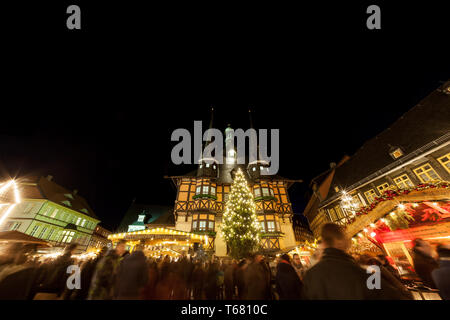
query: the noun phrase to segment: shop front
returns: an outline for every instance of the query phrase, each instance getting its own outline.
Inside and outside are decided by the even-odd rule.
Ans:
[[[348,234],[352,236],[353,244],[352,251],[360,254],[369,252],[386,254],[397,268],[402,277],[406,278],[417,279],[414,270],[413,256],[412,252],[414,239],[423,239],[435,247],[440,244],[450,244],[450,191],[448,182],[440,182],[436,184],[420,185],[414,189],[405,191],[400,190],[386,192],[384,198],[379,199],[375,204],[367,208],[363,208],[346,228]]]
[[[135,249],[137,245],[144,245],[144,253],[149,257],[157,258],[168,255],[173,258],[176,258],[181,255],[194,253],[195,250],[201,246],[206,246],[208,243],[208,236],[191,233],[178,230],[161,227],[156,227],[143,230],[108,235],[108,239],[112,241],[114,248],[120,240],[126,240],[126,248],[131,252]]]

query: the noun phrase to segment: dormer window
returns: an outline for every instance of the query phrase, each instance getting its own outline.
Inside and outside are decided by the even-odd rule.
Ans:
[[[256,171],[256,167],[254,167],[253,166],[252,171]]]
[[[63,204],[70,207],[72,206],[70,202],[71,201],[64,200],[66,201],[62,201]]]
[[[263,169],[263,166],[260,166],[260,171],[264,170]]]
[[[203,166],[201,163],[199,167],[201,169]]]
[[[206,168],[209,168],[210,165],[208,164],[210,163],[206,163],[205,167],[206,165]]]
[[[399,148],[395,149],[392,153],[391,151],[391,156],[395,159],[397,159],[403,155],[403,151]]]
[[[213,167],[214,171],[216,169],[216,165],[214,163]]]

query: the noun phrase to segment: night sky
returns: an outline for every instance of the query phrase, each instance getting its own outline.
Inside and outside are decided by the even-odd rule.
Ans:
[[[46,10],[44,19],[35,17],[31,12],[11,13],[11,26],[15,30],[7,38],[1,114],[0,139],[0,169],[4,175],[19,176],[52,174],[56,182],[69,189],[78,189],[108,229],[115,229],[135,197],[138,203],[174,205],[175,189],[164,176],[184,174],[192,170],[190,166],[176,166],[170,163],[171,133],[175,128],[185,128],[193,132],[193,120],[203,120],[203,126],[208,127],[211,104],[216,110],[214,127],[224,129],[229,122],[235,128],[249,128],[247,108],[254,109],[254,123],[257,128],[280,128],[280,176],[305,180],[289,189],[295,213],[301,213],[306,202],[307,187],[311,179],[329,168],[329,162],[338,162],[344,154],[352,155],[364,142],[381,132],[433,90],[450,78],[450,53],[447,48],[450,26],[444,10],[438,7],[404,7],[382,6],[382,30],[370,31],[365,29],[365,6],[352,4],[293,8],[286,7],[218,8],[195,8],[189,15],[184,7],[140,8],[120,3],[97,7],[81,2],[86,28],[77,34],[65,30],[64,6],[60,3],[32,9]],[[39,27],[28,27],[39,21]]]

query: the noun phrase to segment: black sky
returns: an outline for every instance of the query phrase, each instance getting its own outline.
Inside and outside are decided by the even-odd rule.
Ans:
[[[65,16],[59,15],[63,4],[46,4],[43,8],[35,6],[33,10],[46,10],[44,19],[39,20],[32,15],[33,9],[11,20],[5,64],[2,111],[2,124],[0,128],[1,170],[11,175],[52,174],[56,182],[85,196],[106,227],[115,229],[134,197],[141,203],[173,205],[176,191],[164,176],[188,173],[191,169],[170,164],[170,133],[177,128],[193,129],[193,120],[203,120],[204,127],[208,125],[210,105],[216,107],[215,127],[224,129],[228,122],[235,128],[248,128],[247,109],[253,107],[255,126],[262,128],[279,128],[281,138],[280,175],[306,181],[291,188],[290,196],[296,212],[300,213],[305,203],[304,196],[310,179],[326,170],[331,162],[338,162],[344,154],[352,154],[366,141],[386,128],[450,76],[447,42],[449,26],[443,8],[429,5],[404,7],[382,4],[382,30],[372,31],[365,30],[365,4],[338,4],[297,8],[256,5],[250,8],[230,7],[220,9],[208,7],[140,7],[122,3],[96,6],[80,2],[86,27],[78,35],[64,30]],[[27,28],[28,24],[40,21],[39,27]]]

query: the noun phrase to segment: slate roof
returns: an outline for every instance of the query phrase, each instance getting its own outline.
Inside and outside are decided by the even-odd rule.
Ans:
[[[342,188],[347,188],[365,178],[390,165],[395,165],[395,162],[399,162],[413,152],[439,138],[446,139],[446,135],[450,135],[450,94],[446,91],[450,84],[448,80],[444,85],[434,91],[426,97],[418,104],[403,115],[388,128],[375,137],[365,143],[352,157],[336,170],[330,190],[327,197],[324,202],[333,198],[336,194],[334,187],[336,184]],[[397,159],[393,159],[389,153],[392,147],[400,147],[404,150],[404,155]]]
[[[169,206],[153,205],[133,203],[127,211],[120,224],[116,231],[117,232],[128,232],[128,226],[134,223],[138,219],[138,215],[145,214],[144,224],[170,224],[170,215],[174,220],[173,213],[173,208]],[[173,223],[175,222],[173,219]]]
[[[29,177],[23,177],[16,179],[21,199],[45,199],[79,212],[99,220],[92,209],[83,197],[59,185],[53,181],[48,180],[46,177],[31,176]],[[63,201],[69,201],[71,206],[66,205]],[[8,192],[9,193],[13,192],[11,187]],[[84,208],[87,212],[82,211]],[[65,196],[70,194],[70,197]]]

